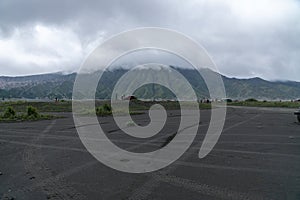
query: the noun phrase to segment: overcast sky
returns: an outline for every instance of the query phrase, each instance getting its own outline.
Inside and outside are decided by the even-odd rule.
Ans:
[[[20,75],[62,71],[67,72],[76,71],[87,55],[99,44],[106,39],[119,32],[138,27],[151,26],[174,29],[191,37],[203,45],[216,63],[221,73],[231,77],[260,77],[270,80],[293,80],[300,81],[300,1],[292,0],[251,0],[247,1],[235,0],[194,0],[190,1],[174,0],[152,0],[88,1],[56,0],[43,1],[37,0],[0,0],[0,75]]]

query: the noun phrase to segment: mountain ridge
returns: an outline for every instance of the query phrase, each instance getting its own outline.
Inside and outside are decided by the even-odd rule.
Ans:
[[[39,74],[35,75],[11,77],[9,76],[0,76],[0,97],[5,99],[10,98],[43,99],[49,99],[60,98],[71,99],[73,86],[76,77],[76,73],[65,74],[60,72],[55,73]],[[258,77],[243,79],[232,77],[231,78],[221,75],[223,80],[226,92],[228,98],[243,100],[241,99],[253,98],[271,100],[283,100],[300,99],[300,82],[294,81],[268,81]],[[105,71],[98,85],[96,96],[98,98],[109,99],[114,86],[120,77],[128,71],[127,69],[121,68]],[[173,67],[178,71],[189,81],[199,98],[209,98],[208,90],[203,79],[199,73],[195,73],[195,69],[188,69]],[[137,90],[134,94],[140,98],[150,99],[154,97],[157,98],[172,98],[172,95],[165,88],[149,86],[147,86]],[[218,73],[210,70],[210,73]],[[153,93],[153,88],[155,89],[155,93]]]

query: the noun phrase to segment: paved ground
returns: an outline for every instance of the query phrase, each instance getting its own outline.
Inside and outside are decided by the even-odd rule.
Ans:
[[[292,110],[280,109],[228,108],[228,113],[224,130],[219,141],[212,152],[203,159],[199,159],[197,155],[209,121],[209,111],[201,111],[201,121],[197,137],[189,150],[177,161],[170,166],[156,172],[144,174],[132,174],[122,173],[107,167],[97,161],[85,150],[75,130],[71,114],[65,114],[67,118],[49,121],[14,123],[0,123],[0,199],[145,199],[285,199],[300,199],[300,125],[298,124]],[[150,140],[134,139],[125,136],[114,125],[110,117],[100,118],[101,123],[110,139],[116,144],[125,149],[129,149],[136,152],[142,152],[160,148],[166,140],[167,136],[173,134],[177,127],[179,120],[178,111],[168,112],[169,117],[167,125],[162,132]],[[134,116],[141,125],[147,123],[147,115]]]

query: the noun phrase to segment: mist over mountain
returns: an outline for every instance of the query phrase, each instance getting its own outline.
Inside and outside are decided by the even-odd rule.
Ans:
[[[52,74],[47,74],[17,77],[8,77],[4,76],[0,77],[0,97],[5,99],[12,98],[39,99],[49,99],[60,98],[71,99],[72,95],[73,85],[76,77],[76,73],[69,74],[56,73]],[[234,99],[244,99],[251,98],[271,100],[283,100],[300,99],[300,83],[292,81],[267,81],[260,78],[241,79],[231,78],[221,75],[224,82],[227,97]],[[105,71],[98,85],[96,94],[96,98],[103,99],[110,99],[113,88],[122,75],[123,75],[129,70],[120,68],[109,71]],[[192,69],[174,68],[179,72],[188,80],[194,89],[199,99],[202,98],[209,98],[208,90],[204,81],[200,74],[196,70]],[[148,84],[136,90],[134,94],[139,98],[148,99],[157,99],[159,98],[168,99],[175,98],[172,92],[166,88],[158,85]],[[216,73],[207,69],[202,69],[209,73]],[[131,82],[135,80],[127,80]]]

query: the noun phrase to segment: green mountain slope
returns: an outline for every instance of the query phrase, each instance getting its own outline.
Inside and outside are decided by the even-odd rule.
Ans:
[[[53,74],[48,74],[19,77],[0,77],[0,98],[6,98],[47,99],[61,98],[71,99],[73,86],[76,75],[75,73],[66,75],[58,73]],[[224,82],[226,93],[228,98],[237,99],[257,98],[258,99],[280,99],[284,100],[300,98],[300,83],[291,81],[283,82],[271,82],[259,78],[243,79],[229,78],[225,76],[221,76]],[[105,71],[98,85],[96,97],[102,99],[110,99],[114,87],[121,76],[125,74],[128,71],[124,69],[117,69],[112,71]],[[174,68],[178,71],[189,81],[199,98],[209,98],[208,90],[202,77],[197,71],[190,69]],[[174,98],[174,94],[166,88],[158,85],[148,84],[138,89],[135,93],[137,97],[146,99],[161,98],[169,99]],[[216,73],[207,69],[204,69],[203,73]],[[133,82],[136,80],[132,79],[127,81]]]

